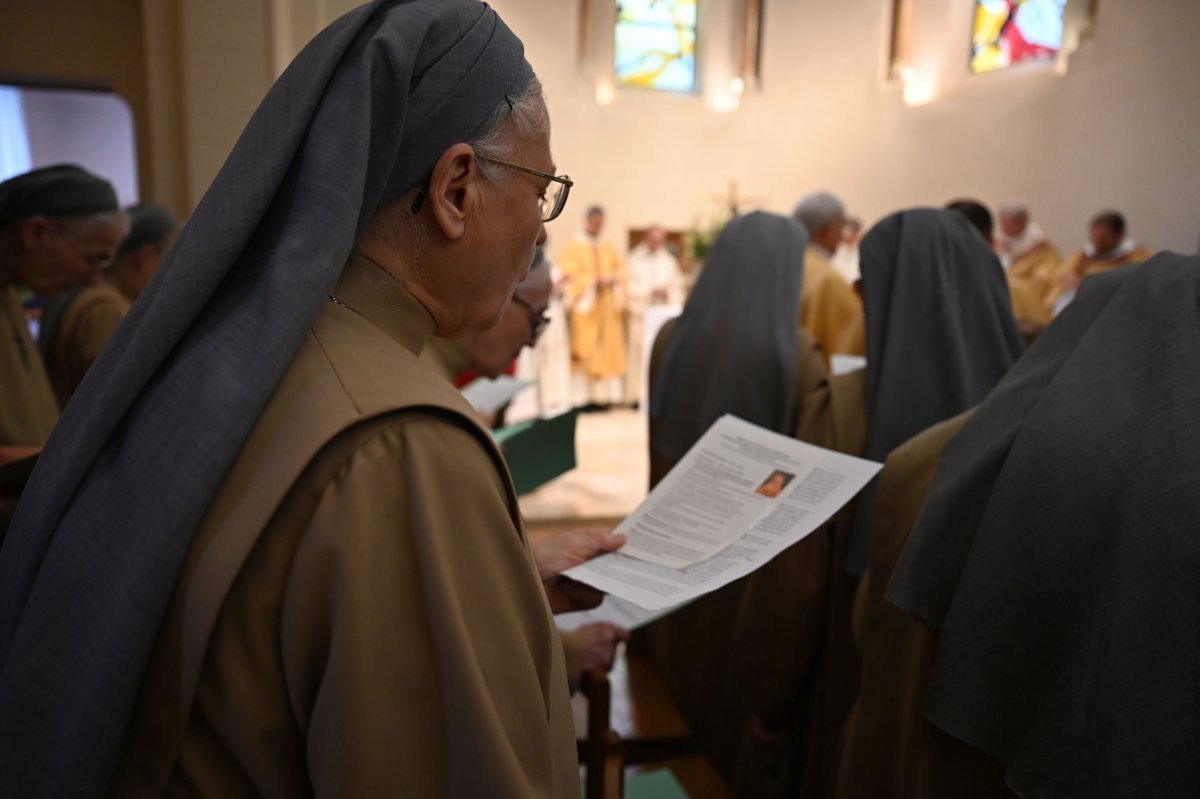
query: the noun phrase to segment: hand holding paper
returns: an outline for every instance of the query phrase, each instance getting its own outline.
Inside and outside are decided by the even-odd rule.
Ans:
[[[563,576],[563,572],[598,555],[613,552],[625,544],[626,537],[604,528],[578,528],[551,535],[531,543],[532,554],[553,613],[557,613],[583,609],[597,606],[603,599],[602,594],[594,589]]]
[[[753,571],[818,528],[850,500],[876,475],[882,465],[810,445],[726,415],[709,429],[633,514],[616,529],[630,539],[620,553],[607,554],[570,569],[564,574],[647,609],[663,609],[685,603]]]

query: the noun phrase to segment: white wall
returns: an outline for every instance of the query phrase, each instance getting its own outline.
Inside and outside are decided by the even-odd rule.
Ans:
[[[139,199],[137,158],[133,116],[129,104],[113,93],[60,90],[21,89],[21,99],[33,167],[67,162],[80,165],[112,183],[122,206],[133,204]]]
[[[928,106],[906,107],[899,86],[882,81],[890,26],[891,0],[766,0],[762,92],[744,96],[740,111],[719,115],[700,100],[623,91],[612,106],[596,105],[594,83],[580,70],[576,55],[578,3],[561,0],[492,0],[495,7],[526,44],[527,56],[546,85],[554,124],[553,145],[558,166],[578,182],[569,209],[550,234],[561,245],[589,202],[608,206],[612,238],[622,242],[625,230],[655,220],[680,229],[720,211],[710,195],[724,193],[735,178],[742,193],[763,199],[757,205],[786,213],[799,195],[815,187],[837,191],[868,223],[897,208],[973,195],[992,205],[1014,197],[1026,200],[1050,235],[1067,248],[1081,244],[1089,216],[1110,205],[1125,211],[1135,237],[1151,246],[1195,253],[1200,232],[1200,154],[1194,140],[1200,125],[1200,4],[1194,0],[1101,0],[1095,32],[1072,57],[1066,76],[1050,70],[977,76],[967,74],[970,27],[969,0],[918,0],[914,31],[914,61],[937,85],[937,96]]]

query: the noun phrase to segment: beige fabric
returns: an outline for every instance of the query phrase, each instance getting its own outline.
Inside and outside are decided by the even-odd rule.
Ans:
[[[1015,258],[1006,273],[1012,298],[1015,315],[1019,322],[1047,324],[1051,318],[1051,305],[1047,304],[1045,299],[1061,267],[1062,259],[1057,249],[1048,241],[1042,241],[1021,255]]]
[[[461,396],[416,358],[434,323],[417,301],[371,263],[353,257],[334,293],[345,304],[324,307],[244,447],[194,541],[149,666],[112,796],[143,796],[579,796],[578,773],[563,655],[524,535],[510,479],[497,450]]]
[[[449,340],[431,336],[426,346],[420,353],[420,360],[427,363],[440,375],[453,385],[459,376],[470,369],[470,355],[465,341],[461,339]]]
[[[420,354],[420,360],[428,364],[449,383],[453,384],[458,376],[471,369],[470,353],[463,339],[449,340],[432,337],[425,348]],[[576,691],[582,679],[584,653],[582,644],[574,633],[560,629],[558,632],[564,652],[566,664],[568,685],[571,693]]]
[[[1081,249],[1073,252],[1061,263],[1058,272],[1047,291],[1047,303],[1052,307],[1055,301],[1067,287],[1076,285],[1086,277],[1132,263],[1142,263],[1151,258],[1154,252],[1144,247],[1138,246],[1123,256],[1110,260],[1091,258]]]
[[[879,482],[870,563],[855,600],[855,635],[863,661],[858,695],[845,726],[835,795],[847,799],[869,796],[919,799],[929,795],[936,729],[921,714],[936,642],[934,632],[885,601],[882,596],[926,495],[943,448],[970,416],[970,411],[933,427],[896,449],[887,460]]]
[[[53,352],[53,361],[47,365],[51,383],[59,402],[64,407],[103,348],[115,332],[131,305],[131,300],[108,281],[103,281],[98,285],[86,288],[75,297],[66,310],[58,326]]]
[[[831,354],[865,355],[865,341],[859,351],[855,342],[862,336],[855,331],[856,325],[861,331],[862,305],[860,299],[823,254],[811,244],[806,252],[804,280],[802,292],[802,323],[818,343],[827,368]]]
[[[739,580],[705,596],[659,621],[635,632],[631,648],[647,657],[662,676],[704,752],[727,780],[733,781],[740,745],[747,719],[744,707],[736,702],[729,689],[735,644],[734,636],[746,580]],[[805,399],[824,385],[827,376],[817,346],[806,330],[799,329],[798,361],[796,374],[797,420],[802,417]],[[650,366],[652,388],[675,321],[665,324],[655,341]],[[651,449],[651,486],[662,479],[674,463]],[[778,640],[780,627],[768,624],[771,640]],[[802,542],[787,550],[807,549],[806,542]]]
[[[569,302],[570,341],[574,368],[592,379],[610,378],[624,375],[626,368],[626,349],[624,323],[624,297],[625,273],[624,266],[615,248],[609,242],[591,243],[578,239],[567,242],[558,264],[567,280],[566,291]],[[615,280],[615,285],[597,289],[597,279]]]
[[[0,286],[0,383],[4,387],[0,391],[0,446],[11,445],[41,446],[45,442],[58,419],[59,408],[37,347],[31,336],[15,289],[10,286]]]
[[[857,690],[858,660],[851,636],[852,605],[857,582],[843,567],[855,507],[852,501],[825,525],[751,575],[740,610],[735,648],[735,688],[748,710],[782,733],[780,739],[770,743],[750,736],[743,750],[744,764],[739,773],[739,793],[767,796],[798,795],[825,796],[832,777],[841,725]],[[859,457],[865,448],[867,431],[865,371],[859,370],[832,378],[805,399],[798,439]],[[757,787],[764,774],[777,775],[769,793]]]

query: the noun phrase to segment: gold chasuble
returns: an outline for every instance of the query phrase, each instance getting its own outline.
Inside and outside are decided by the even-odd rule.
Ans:
[[[1012,298],[1015,315],[1019,321],[1028,320],[1044,324],[1051,320],[1051,306],[1044,301],[1055,280],[1062,261],[1059,251],[1049,241],[1043,240],[1019,256],[1015,257],[1006,273]]]
[[[579,797],[579,777],[563,650],[530,552],[503,457],[460,394],[417,356],[434,328],[434,320],[412,295],[370,262],[352,256],[329,301],[314,322],[214,500],[192,544],[143,681],[110,796],[130,797],[174,795],[247,796]]]
[[[832,354],[865,355],[865,347],[861,337],[862,323],[862,306],[859,298],[820,250],[810,245],[806,251],[804,279],[802,293],[802,324],[817,341],[827,368]]]
[[[626,349],[624,323],[625,303],[624,299],[625,279],[624,266],[615,248],[608,242],[577,237],[566,244],[562,252],[559,265],[567,279],[566,292],[570,305],[569,318],[571,355],[574,369],[594,380],[622,376],[626,369]]]
[[[59,407],[56,401],[39,352],[30,334],[16,291],[10,286],[0,286],[0,446],[16,445],[43,446],[58,418]]]
[[[1129,264],[1146,262],[1154,255],[1153,251],[1141,246],[1132,246],[1128,250],[1110,259],[1098,258],[1090,255],[1082,249],[1074,251],[1062,263],[1058,272],[1057,278],[1049,288],[1047,298],[1051,306],[1067,288],[1077,286],[1081,281],[1089,276]]]

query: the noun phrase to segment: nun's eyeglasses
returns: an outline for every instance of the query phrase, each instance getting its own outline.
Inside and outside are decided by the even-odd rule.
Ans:
[[[573,182],[568,176],[556,176],[513,163],[483,156],[476,156],[481,160],[487,161],[550,180],[553,186],[547,189],[553,192],[551,196],[539,196],[539,207],[542,223],[550,222],[559,216],[564,208]],[[412,203],[411,210],[413,215],[418,214],[429,189],[429,179],[428,177]]]
[[[556,176],[513,163],[483,156],[476,156],[481,160],[487,161],[550,180],[552,184],[547,190],[553,192],[552,196],[543,196],[538,199],[543,223],[548,222],[558,217],[565,206],[573,181],[567,176]]]

